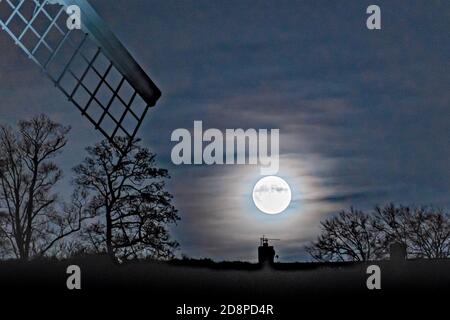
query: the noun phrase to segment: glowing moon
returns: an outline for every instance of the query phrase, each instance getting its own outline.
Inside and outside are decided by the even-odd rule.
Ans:
[[[253,200],[257,208],[261,211],[267,214],[278,214],[284,211],[289,205],[291,201],[291,190],[289,186],[286,181],[279,177],[275,176],[267,176],[260,179],[255,185],[253,191]]]

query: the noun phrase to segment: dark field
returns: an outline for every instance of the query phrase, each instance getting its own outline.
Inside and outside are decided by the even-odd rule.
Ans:
[[[386,261],[366,264],[345,263],[323,264],[308,263],[286,264],[276,264],[272,267],[261,268],[257,265],[237,262],[221,263],[214,263],[210,261],[174,261],[169,263],[155,262],[143,262],[124,265],[115,265],[106,258],[91,258],[67,261],[46,261],[25,263],[11,262],[0,263],[0,284],[3,292],[18,293],[22,296],[39,297],[36,293],[42,293],[46,297],[65,297],[64,301],[92,301],[92,299],[109,298],[111,302],[124,303],[144,303],[152,310],[174,315],[177,306],[185,304],[198,305],[247,304],[255,303],[276,305],[278,315],[286,315],[301,308],[305,309],[319,304],[325,307],[321,312],[328,313],[333,312],[333,308],[344,303],[357,303],[369,307],[384,303],[397,304],[397,301],[406,301],[405,308],[417,302],[448,300],[450,289],[450,260],[422,260],[406,261],[395,263]],[[69,291],[66,287],[66,267],[72,264],[80,265],[82,272],[82,291]],[[378,264],[381,268],[381,290],[368,290],[366,286],[366,267],[371,264]],[[122,309],[117,312],[126,312]]]

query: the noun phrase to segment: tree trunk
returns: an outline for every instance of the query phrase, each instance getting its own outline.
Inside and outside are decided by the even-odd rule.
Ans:
[[[27,223],[26,230],[24,248],[25,246],[25,257],[27,261],[28,259],[32,240],[33,230],[33,221],[34,217],[33,216],[34,208],[35,188],[37,180],[38,172],[39,168],[39,164],[37,160],[37,156],[35,154],[33,161],[33,174],[31,182],[29,187],[28,194],[28,202],[26,208],[26,213]]]
[[[112,226],[111,211],[109,207],[107,205],[106,210],[106,243],[107,253],[112,260],[116,261],[114,250],[112,242]]]

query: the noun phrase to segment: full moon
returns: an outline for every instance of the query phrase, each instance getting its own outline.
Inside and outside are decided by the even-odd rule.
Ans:
[[[253,200],[257,208],[261,211],[267,214],[278,214],[284,211],[289,205],[291,201],[291,190],[289,186],[286,181],[279,177],[275,176],[267,176],[260,179],[255,185],[253,191]]]

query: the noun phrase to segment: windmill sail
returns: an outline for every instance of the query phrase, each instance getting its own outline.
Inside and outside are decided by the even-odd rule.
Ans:
[[[87,0],[2,0],[0,4],[0,25],[12,39],[44,72],[53,82],[95,127],[99,131],[112,142],[116,136],[124,136],[133,140],[145,117],[149,107],[154,106],[161,95],[160,91],[126,49],[109,29]],[[68,18],[66,10],[70,5],[78,5],[81,13],[81,30],[70,30],[66,25]]]

